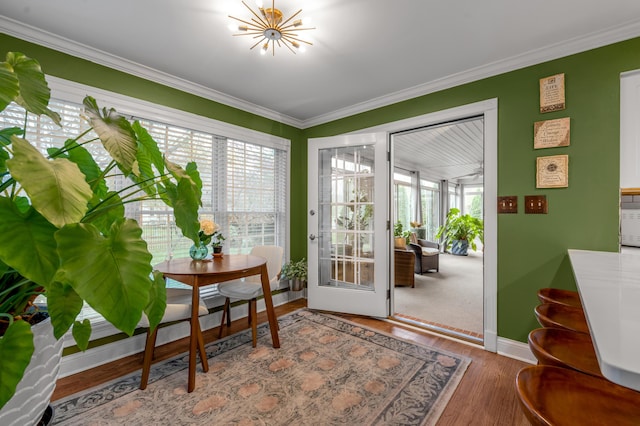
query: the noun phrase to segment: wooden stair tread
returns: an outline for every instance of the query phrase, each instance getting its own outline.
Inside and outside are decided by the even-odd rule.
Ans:
[[[583,373],[603,378],[598,362],[594,347],[591,338],[588,334],[576,332],[570,330],[555,328],[540,328],[534,330],[529,333],[528,342],[531,350],[540,364],[549,365],[574,369]]]
[[[606,380],[565,368],[541,365],[522,368],[516,378],[516,387],[520,403],[526,416],[533,425],[552,425],[556,426],[597,424],[623,426],[640,425],[640,393]]]
[[[538,298],[541,303],[557,303],[577,307],[582,307],[581,299],[578,292],[574,291],[567,290],[554,288],[541,288],[537,294]]]
[[[538,321],[543,327],[552,327],[569,329],[575,331],[589,334],[589,329],[583,309],[575,307],[553,303],[545,303],[535,307],[535,314]]]

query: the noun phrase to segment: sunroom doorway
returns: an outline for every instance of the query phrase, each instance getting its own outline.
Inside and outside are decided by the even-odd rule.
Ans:
[[[445,222],[447,213],[452,209],[458,209],[460,214],[484,220],[484,115],[479,115],[393,133],[390,141],[393,163],[392,204],[391,208],[395,234],[402,228],[403,241],[395,239],[393,256],[394,270],[392,282],[394,319],[406,322],[482,345],[484,338],[484,267],[483,238],[476,238],[471,243],[466,255],[454,255],[447,242],[437,236],[439,227]],[[411,259],[404,250],[414,253],[414,271],[408,271],[407,261]]]

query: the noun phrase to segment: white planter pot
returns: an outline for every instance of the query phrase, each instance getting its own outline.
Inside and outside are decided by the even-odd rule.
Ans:
[[[306,281],[298,278],[297,278],[290,280],[290,290],[293,291],[300,291],[304,289]]]
[[[63,339],[56,340],[53,334],[53,328],[49,318],[32,327],[35,349],[30,362],[22,379],[19,383],[14,395],[0,411],[0,425],[37,425],[49,403],[55,387],[60,365],[62,350]]]

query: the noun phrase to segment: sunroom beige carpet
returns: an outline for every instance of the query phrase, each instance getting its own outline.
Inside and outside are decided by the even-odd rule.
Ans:
[[[75,425],[147,425],[151,424],[192,425],[329,425],[338,424],[363,425],[430,425],[436,422],[471,361],[465,357],[399,339],[332,316],[303,309],[279,318],[281,349],[273,349],[266,323],[259,327],[258,348],[252,348],[250,331],[242,332],[207,346],[210,368],[209,373],[197,372],[195,392],[186,393],[188,357],[184,356],[152,366],[151,383],[145,391],[138,390],[139,373],[82,394],[72,396],[55,404],[54,424]]]
[[[428,272],[421,275],[415,273],[415,288],[407,287],[394,287],[395,313],[412,318],[417,318],[433,324],[445,325],[447,328],[466,331],[473,336],[483,336],[483,257],[482,252],[474,252],[470,250],[468,256],[457,256],[449,254],[440,254],[439,272]]]

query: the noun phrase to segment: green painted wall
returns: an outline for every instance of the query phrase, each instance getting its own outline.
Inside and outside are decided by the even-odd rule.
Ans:
[[[498,334],[502,337],[525,342],[529,331],[538,326],[533,313],[537,289],[546,286],[576,289],[567,252],[569,248],[617,251],[619,227],[619,83],[621,72],[640,68],[640,38],[529,67],[377,109],[304,130],[307,138],[335,135],[492,98],[498,98],[498,195],[518,195],[520,213],[498,216]],[[569,154],[569,187],[561,189],[536,189],[535,174],[536,156]],[[533,150],[533,122],[561,117],[571,117],[571,143],[569,147]],[[539,114],[539,78],[565,72],[566,110]],[[547,215],[527,215],[523,213],[524,195],[545,194],[550,208]]]
[[[566,250],[572,248],[616,251],[618,246],[619,126],[619,80],[621,72],[640,68],[640,38],[551,61],[384,107],[304,130],[298,129],[236,109],[5,35],[0,34],[0,54],[4,57],[5,51],[20,51],[39,60],[47,74],[116,92],[286,138],[292,140],[291,255],[296,259],[306,256],[307,139],[344,133],[492,98],[498,98],[498,195],[518,195],[521,207],[525,195],[546,194],[550,212],[546,215],[524,215],[522,211],[515,215],[501,215],[498,219],[498,332],[499,336],[524,342],[529,331],[537,326],[533,313],[538,288],[548,286],[573,289],[575,285]],[[570,159],[569,187],[565,189],[535,189],[535,160],[537,156],[568,154]],[[533,150],[533,122],[567,116],[571,118],[571,147]],[[558,73],[565,73],[567,109],[542,115],[538,111],[538,79]]]
[[[66,54],[0,33],[0,57],[4,59],[7,51],[21,52],[39,61],[43,70],[46,74],[136,98],[262,132],[289,139],[292,143],[291,162],[291,200],[291,258],[296,259],[306,256],[306,221],[306,205],[295,202],[302,199],[306,201],[306,179],[300,179],[300,175],[306,177],[306,142],[300,129],[235,108],[224,105],[216,102],[118,71]]]

